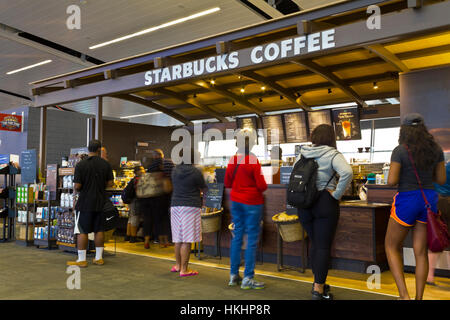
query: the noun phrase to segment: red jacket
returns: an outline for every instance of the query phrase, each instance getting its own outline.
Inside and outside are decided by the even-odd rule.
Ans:
[[[261,166],[255,155],[247,155],[243,160],[244,154],[240,154],[232,157],[227,167],[225,175],[225,187],[232,188],[230,197],[232,201],[250,205],[257,205],[264,204],[263,192],[267,189],[267,185],[261,170]],[[238,163],[239,165],[233,181],[233,173]]]

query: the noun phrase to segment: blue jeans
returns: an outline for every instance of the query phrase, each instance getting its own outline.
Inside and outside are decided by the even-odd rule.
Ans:
[[[244,234],[247,234],[247,247],[245,251],[245,266],[244,277],[253,278],[256,256],[256,252],[261,222],[263,205],[248,205],[232,201],[231,204],[232,222],[234,223],[235,228],[233,232],[234,236],[231,242],[231,251],[230,255],[231,265],[230,275],[238,275],[241,256],[241,250]]]

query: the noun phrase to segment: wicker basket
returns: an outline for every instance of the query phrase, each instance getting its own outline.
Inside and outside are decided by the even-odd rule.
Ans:
[[[202,211],[201,219],[201,223],[202,233],[208,233],[220,231],[223,208],[222,209],[213,211],[212,213],[204,214]]]
[[[305,237],[306,239],[306,234],[299,220],[297,219],[298,220],[274,222],[278,225],[279,232],[284,242],[291,242],[303,240]]]

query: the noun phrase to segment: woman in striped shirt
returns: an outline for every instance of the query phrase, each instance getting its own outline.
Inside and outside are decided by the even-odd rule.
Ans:
[[[171,272],[179,272],[181,277],[198,275],[198,271],[189,270],[188,266],[192,243],[201,242],[201,192],[206,186],[202,173],[194,165],[194,152],[192,149],[191,154],[190,161],[184,161],[179,165],[176,166],[172,172],[172,176],[173,190],[171,202],[171,218],[172,240],[175,246],[176,265],[172,267]]]

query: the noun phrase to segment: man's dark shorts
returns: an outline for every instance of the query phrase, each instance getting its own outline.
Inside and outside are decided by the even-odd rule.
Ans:
[[[77,212],[79,215],[78,223],[78,227],[80,234],[88,234],[93,232],[95,233],[100,232],[104,232],[104,216],[103,212],[92,212],[87,211],[83,212]]]

